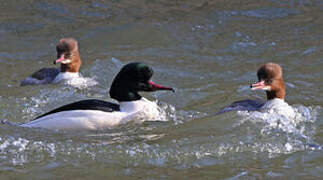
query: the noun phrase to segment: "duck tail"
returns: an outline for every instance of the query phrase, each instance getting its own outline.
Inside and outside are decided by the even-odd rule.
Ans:
[[[11,122],[5,119],[6,120],[1,120],[1,122],[0,120],[1,124],[5,124],[11,126],[19,126],[19,124],[17,123]]]

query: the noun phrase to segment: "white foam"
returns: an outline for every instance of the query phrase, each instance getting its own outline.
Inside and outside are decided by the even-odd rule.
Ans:
[[[65,72],[60,72],[55,78],[53,81],[53,83],[58,83],[64,80],[71,80],[71,79],[79,77],[79,73]]]
[[[315,130],[314,122],[316,121],[317,113],[317,107],[306,107],[301,105],[293,107],[288,105],[287,103],[282,100],[278,101],[276,100],[265,104],[261,111],[262,112],[256,111],[251,112],[243,111],[238,111],[238,114],[244,118],[234,126],[239,126],[246,122],[257,123],[262,123],[261,130],[261,134],[269,134],[273,132],[284,133],[286,137],[289,144],[286,144],[285,147],[287,151],[291,151],[293,144],[299,143],[295,141],[311,141],[313,135]]]
[[[267,101],[261,108],[262,113],[263,112],[267,112],[273,114],[278,114],[290,119],[294,119],[296,114],[295,113],[294,109],[290,106],[283,100],[278,98],[277,98]]]
[[[79,76],[78,77],[67,80],[65,83],[72,86],[76,87],[80,89],[83,89],[97,85],[99,83],[93,78],[91,78]]]
[[[93,78],[84,77],[79,73],[75,73],[65,72],[63,73],[59,73],[55,79],[54,79],[53,83],[58,83],[62,81],[63,81],[67,84],[78,88],[82,89],[97,85],[99,83]]]

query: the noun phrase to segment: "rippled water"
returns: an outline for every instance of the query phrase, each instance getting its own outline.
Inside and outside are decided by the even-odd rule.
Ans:
[[[76,100],[91,98],[96,98],[112,101],[108,96],[108,90],[114,76],[124,64],[134,61],[142,61],[153,67],[155,72],[153,79],[157,82],[176,88],[176,93],[165,92],[143,93],[146,98],[157,101],[168,121],[146,122],[142,124],[128,124],[104,131],[71,133],[12,127],[5,125],[0,125],[0,179],[55,179],[59,178],[72,179],[115,178],[122,179],[299,179],[319,179],[323,177],[323,132],[322,97],[323,39],[323,3],[319,0],[297,0],[291,1],[265,0],[257,1],[245,0],[223,1],[219,0],[209,1],[179,1],[165,0],[157,1],[123,0],[107,1],[102,0],[80,1],[49,0],[43,1],[29,0],[23,1],[0,1],[0,119],[19,123],[26,122],[51,109]],[[259,66],[268,61],[276,62],[282,65],[287,88],[287,101],[296,111],[297,117],[287,120],[277,114],[254,112],[235,112],[219,115],[215,115],[220,108],[234,101],[249,98],[265,98],[264,92],[251,92],[247,86],[256,80],[256,71]],[[55,46],[59,38],[71,36],[79,41],[81,55],[83,62],[81,70],[85,83],[81,86],[76,86],[73,82],[58,85],[19,87],[20,81],[41,67],[52,67],[52,61],[56,57]]]

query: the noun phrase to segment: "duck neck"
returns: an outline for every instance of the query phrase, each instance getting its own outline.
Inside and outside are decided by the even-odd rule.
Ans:
[[[142,99],[131,101],[119,101],[120,109],[123,112],[130,112],[137,111],[141,109],[142,109],[142,104],[143,106],[142,100],[144,100],[144,98],[140,98]]]
[[[110,91],[110,97],[120,102],[127,102],[139,100],[142,98],[137,92],[130,91],[126,89],[118,88],[117,89],[113,88]]]
[[[271,89],[268,91],[266,91],[267,96],[267,100],[271,100],[277,98],[284,100],[285,98],[286,93],[285,88],[285,84],[283,78],[279,78],[281,79],[275,79],[271,85]]]
[[[267,100],[271,100],[277,98],[284,100],[285,98],[285,90],[283,89],[279,89],[281,90],[271,91],[266,91],[267,99]]]

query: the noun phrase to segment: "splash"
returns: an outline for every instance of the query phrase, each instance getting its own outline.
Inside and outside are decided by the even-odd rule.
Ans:
[[[99,83],[94,79],[96,78],[91,78],[79,76],[79,77],[67,80],[65,83],[72,86],[80,89],[84,89],[94,86],[95,86]]]
[[[184,123],[189,121],[207,116],[207,113],[203,113],[198,111],[192,111],[176,110],[175,106],[169,104],[156,100],[155,103],[158,104],[158,108],[160,116],[160,119],[164,121],[169,121],[169,120],[173,121],[175,125],[183,124]]]
[[[310,147],[313,143],[313,139],[316,129],[314,124],[316,120],[318,111],[319,111],[320,107],[307,107],[300,105],[296,106],[290,106],[294,113],[286,112],[282,112],[278,113],[275,109],[267,109],[266,111],[260,112],[256,111],[252,112],[242,111],[238,111],[238,115],[243,117],[240,121],[235,124],[234,123],[234,127],[239,128],[246,126],[250,127],[254,127],[253,133],[257,134],[258,138],[250,138],[254,140],[251,142],[245,139],[245,142],[252,143],[253,148],[255,152],[262,152],[266,151],[272,154],[279,153],[289,153],[305,149]]]
[[[66,104],[66,100],[67,101],[71,102],[76,100],[74,99],[79,99],[86,98],[86,95],[82,94],[82,92],[79,92],[76,88],[69,86],[64,86],[60,87],[55,89],[56,90],[44,89],[40,90],[39,94],[37,96],[25,97],[22,99],[18,99],[16,100],[22,101],[23,106],[22,113],[22,119],[26,121],[30,121],[29,120],[34,118],[42,113],[44,113],[60,105]]]
[[[263,112],[253,111],[250,112],[246,111],[238,111],[238,114],[242,116],[244,118],[234,126],[238,126],[248,121],[255,123],[263,123],[265,124],[263,128],[266,130],[274,130],[272,129],[280,130],[283,132],[288,133],[292,133],[301,135],[305,135],[305,133],[309,133],[310,132],[305,132],[306,127],[306,123],[314,123],[316,120],[317,114],[319,107],[309,107],[301,106],[292,107],[293,111],[294,109],[294,116],[290,116],[290,114],[286,114],[278,113],[274,110],[271,109]]]

